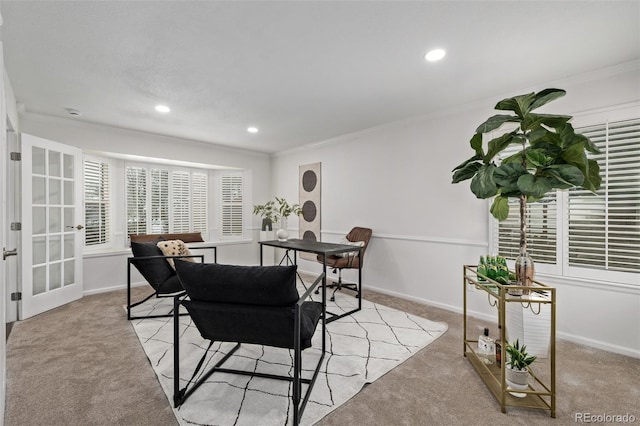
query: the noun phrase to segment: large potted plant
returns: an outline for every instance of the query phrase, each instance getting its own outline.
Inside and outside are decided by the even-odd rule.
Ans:
[[[572,116],[534,113],[536,109],[566,94],[564,90],[551,88],[535,93],[529,93],[502,100],[496,104],[495,109],[513,113],[493,115],[478,127],[470,142],[474,155],[453,169],[453,183],[471,179],[470,190],[480,199],[494,198],[490,211],[500,222],[508,217],[509,209],[508,198],[519,199],[520,217],[520,232],[519,253],[515,265],[517,285],[530,285],[533,278],[533,261],[527,252],[526,227],[526,203],[539,200],[551,190],[578,187],[594,192],[600,187],[601,179],[598,163],[594,160],[587,158],[587,152],[598,153],[598,149],[586,136],[576,133],[569,121]],[[514,144],[521,146],[519,151],[499,161],[499,154]],[[498,135],[494,134],[504,127],[506,132]],[[489,140],[485,149],[485,134]]]

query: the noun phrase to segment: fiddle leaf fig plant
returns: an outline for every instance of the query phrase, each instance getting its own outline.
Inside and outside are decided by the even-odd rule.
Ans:
[[[508,198],[517,198],[520,202],[520,246],[526,250],[526,236],[524,227],[526,203],[539,200],[551,190],[578,187],[594,192],[599,189],[601,182],[599,166],[595,160],[587,158],[587,152],[599,154],[599,149],[585,135],[577,134],[570,122],[571,116],[535,113],[536,109],[567,94],[564,90],[551,88],[535,93],[529,93],[502,100],[496,104],[495,109],[511,113],[493,115],[478,127],[470,142],[474,155],[453,169],[452,184],[471,179],[470,190],[480,199],[494,198],[490,211],[495,218],[501,221],[507,219],[509,212]],[[498,155],[515,144],[521,147],[519,151],[499,161]],[[504,127],[508,130],[498,136],[493,134]],[[485,134],[491,137],[485,146]]]

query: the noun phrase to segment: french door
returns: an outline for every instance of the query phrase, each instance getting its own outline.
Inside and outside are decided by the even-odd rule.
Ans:
[[[21,255],[22,298],[19,313],[20,319],[25,319],[82,297],[82,252],[84,235],[82,221],[82,155],[80,149],[22,133],[22,170],[21,174],[22,190],[22,226]]]

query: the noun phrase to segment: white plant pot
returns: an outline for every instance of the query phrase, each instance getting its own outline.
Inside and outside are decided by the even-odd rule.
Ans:
[[[276,235],[279,241],[285,241],[288,239],[289,235],[286,229],[287,225],[287,218],[283,217],[282,216],[280,223],[280,228],[276,233]]]
[[[517,390],[522,391],[528,389],[529,374],[528,370],[516,370],[511,368],[507,366],[505,369],[506,382],[509,389]],[[527,393],[515,392],[510,392],[511,395],[522,398],[527,396]]]

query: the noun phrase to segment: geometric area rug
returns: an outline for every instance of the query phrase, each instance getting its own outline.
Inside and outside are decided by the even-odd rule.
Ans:
[[[362,310],[327,324],[326,351],[324,360],[301,420],[302,425],[314,424],[358,393],[365,384],[373,382],[445,333],[447,329],[447,323],[435,322],[362,299]],[[177,409],[172,409],[180,425],[272,425],[285,426],[293,423],[292,391],[290,382],[216,372]],[[147,356],[171,405],[173,400],[173,318],[150,318],[131,321]],[[244,344],[223,366],[230,368],[250,370],[281,375],[292,375],[292,350]],[[188,316],[180,316],[180,366],[181,388],[187,383],[207,346]],[[310,377],[321,349],[321,333],[319,328],[314,335],[312,347],[303,351],[303,377]],[[327,301],[327,311],[334,313],[346,312],[356,306],[357,301],[352,292],[336,292],[336,302]],[[231,349],[235,344],[215,342],[199,374],[205,372]],[[144,305],[155,312],[170,308],[173,299],[153,299]],[[307,387],[303,384],[303,396]]]

